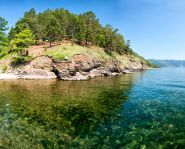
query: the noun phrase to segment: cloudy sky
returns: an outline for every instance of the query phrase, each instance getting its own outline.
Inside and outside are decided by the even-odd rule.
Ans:
[[[48,8],[54,9],[55,8],[64,8],[70,10],[71,12],[79,14],[90,10],[96,13],[98,18],[100,18],[100,22],[104,25],[107,24],[111,24],[114,28],[118,28],[125,38],[131,40],[132,44],[132,48],[138,53],[146,58],[165,59],[185,59],[185,0],[1,0],[0,9],[0,16],[8,20],[9,26],[13,26],[18,19],[23,16],[23,13],[31,8],[35,8],[39,12],[44,10]]]

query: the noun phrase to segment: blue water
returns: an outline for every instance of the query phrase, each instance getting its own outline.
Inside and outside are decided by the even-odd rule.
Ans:
[[[185,148],[185,68],[162,68],[164,69],[154,70],[148,71],[144,73],[139,73],[134,75],[134,83],[132,89],[129,91],[128,96],[129,100],[125,103],[123,105],[122,113],[125,117],[129,131],[127,133],[128,142],[127,146],[131,145],[133,148],[141,144],[145,147],[150,148]]]
[[[0,81],[0,147],[5,148],[104,148],[108,149],[117,148],[126,148],[130,149],[134,148],[143,149],[147,148],[151,149],[168,148],[177,148],[181,149],[185,148],[185,68],[174,68],[170,67],[131,74],[104,78],[98,78],[87,81],[79,81],[75,82],[71,81],[41,80],[18,80]]]

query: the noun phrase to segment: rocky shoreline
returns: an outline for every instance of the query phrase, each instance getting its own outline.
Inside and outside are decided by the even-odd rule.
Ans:
[[[58,61],[54,61],[51,57],[45,56],[40,56],[35,58],[30,62],[23,65],[16,66],[12,66],[9,62],[0,65],[1,69],[4,65],[8,66],[6,72],[4,73],[0,72],[0,79],[49,79],[70,80],[88,80],[95,77],[100,77],[113,76],[121,74],[128,74],[132,73],[136,71],[143,71],[148,69],[147,65],[145,64],[141,61],[133,61],[129,60],[126,66],[121,65],[119,61],[113,59],[109,61],[107,61],[103,59],[99,59],[90,57],[84,54],[78,54],[73,56],[71,60]]]

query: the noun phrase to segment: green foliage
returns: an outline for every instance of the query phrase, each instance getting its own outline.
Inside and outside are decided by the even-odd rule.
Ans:
[[[9,35],[9,40],[11,40],[10,45],[11,50],[22,53],[27,48],[31,45],[35,43],[39,43],[41,41],[46,41],[50,42],[50,47],[52,44],[52,42],[64,40],[72,40],[73,42],[77,42],[82,45],[90,46],[93,45],[104,48],[105,52],[111,56],[116,52],[121,55],[125,54],[128,55],[137,55],[138,58],[140,56],[134,52],[131,48],[130,44],[130,40],[125,41],[124,37],[119,33],[118,29],[114,29],[111,25],[107,25],[103,26],[100,24],[99,20],[94,13],[90,11],[88,12],[77,15],[72,13],[67,10],[63,9],[50,10],[50,9],[40,13],[38,13],[33,9],[29,10],[31,11],[25,12],[23,17],[17,22],[14,28],[11,28]],[[60,53],[56,55],[57,59],[63,59],[63,55],[62,57]]]
[[[12,27],[10,30],[8,37],[10,41],[14,39],[16,34],[19,34],[21,31],[29,28],[29,25],[25,22],[23,18],[22,18],[19,20],[18,21],[15,25],[15,27]]]
[[[6,27],[8,23],[4,18],[0,17],[0,32],[3,33],[5,32],[3,31],[5,31],[9,28]]]
[[[37,14],[35,10],[31,8],[31,10],[25,13],[23,18],[22,18],[16,23],[15,28],[10,29],[9,39],[16,38],[15,34],[16,35],[26,28],[29,28],[35,36],[37,41],[44,40],[44,41],[48,40],[50,43],[59,40],[64,40],[64,39],[76,41],[76,40],[81,44],[90,45],[94,45],[102,47],[108,52],[106,53],[118,52],[119,54],[130,53],[129,46],[125,44],[124,37],[119,33],[117,29],[113,29],[110,25],[102,26],[99,22],[99,20],[94,13],[90,11],[82,14],[78,15],[71,13],[67,10],[62,9],[50,10],[49,9],[41,13]]]
[[[78,35],[79,34],[78,38],[81,42],[85,40],[85,44],[88,45],[88,42],[90,42],[94,44],[95,44],[96,40],[95,42],[96,38],[97,32],[100,27],[99,21],[96,17],[96,16],[93,12],[89,11],[91,12],[87,12],[83,14],[79,15],[79,31]]]
[[[35,36],[35,37],[38,41],[40,37],[41,38],[42,31],[41,29],[41,25],[40,27],[39,22],[38,15],[36,13],[35,9],[32,8],[32,9],[24,14],[24,16],[23,21],[28,25],[32,32]]]
[[[32,60],[32,57],[30,56],[22,56],[18,55],[14,57],[13,57],[11,61],[11,64],[14,65],[18,65],[23,64]]]
[[[2,54],[6,51],[4,50],[8,50],[6,48],[8,41],[8,39],[5,33],[5,32],[8,28],[7,27],[8,22],[4,19],[0,17],[0,57],[1,57],[5,54]]]
[[[46,23],[45,34],[47,39],[48,37],[50,44],[51,47],[51,42],[55,41],[59,38],[60,32],[60,25],[57,19],[54,15],[50,14],[49,13],[47,19],[48,21]]]
[[[11,50],[19,53],[22,54],[25,49],[29,47],[29,46],[34,44],[35,42],[35,36],[33,35],[31,30],[29,29],[23,29],[22,31],[17,34],[15,34],[15,38],[10,42],[10,45],[12,49]]]
[[[5,73],[7,69],[7,66],[5,64],[2,68],[2,72]]]
[[[5,56],[9,53],[9,48],[5,46],[2,46],[0,49],[0,59]]]

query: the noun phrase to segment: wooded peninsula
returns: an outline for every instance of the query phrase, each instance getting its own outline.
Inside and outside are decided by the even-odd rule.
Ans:
[[[156,67],[133,51],[130,46],[130,40],[125,41],[124,37],[119,33],[118,29],[114,29],[111,25],[101,25],[99,20],[94,13],[90,11],[79,15],[72,13],[64,9],[48,10],[38,13],[33,8],[27,12],[25,12],[24,16],[18,20],[14,27],[10,29],[7,27],[8,23],[5,19],[0,17],[0,67],[2,73],[10,74],[12,78],[57,78],[65,80],[86,80],[92,77],[99,76],[104,76],[115,75],[121,73],[131,73],[134,71],[139,71],[148,69],[150,67]]]

